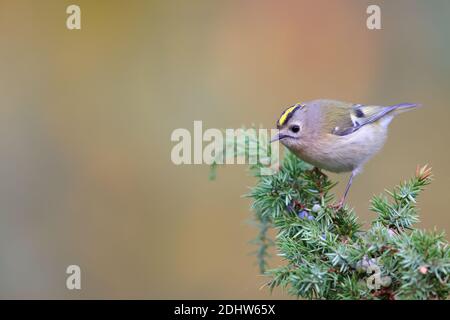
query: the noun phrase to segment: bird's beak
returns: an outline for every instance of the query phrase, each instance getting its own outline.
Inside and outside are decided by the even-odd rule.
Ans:
[[[270,142],[273,143],[273,142],[281,140],[287,137],[290,137],[287,135],[285,135],[281,133],[279,133],[274,136],[272,138]]]

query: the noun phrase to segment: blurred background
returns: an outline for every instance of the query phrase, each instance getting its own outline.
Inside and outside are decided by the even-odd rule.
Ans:
[[[172,130],[179,128],[193,129],[193,120],[202,120],[204,128],[236,128],[253,123],[268,128],[273,127],[282,110],[296,102],[319,98],[331,98],[358,103],[389,104],[404,102],[421,102],[425,108],[399,116],[391,125],[389,138],[383,150],[366,165],[364,173],[354,181],[349,200],[363,223],[368,224],[375,215],[369,211],[369,198],[413,175],[417,164],[429,163],[434,168],[435,180],[420,197],[421,219],[420,228],[449,230],[450,135],[448,127],[450,112],[450,2],[445,0],[423,1],[402,0],[392,1],[328,0],[292,1],[243,0],[239,1],[49,0],[0,0],[0,298],[146,298],[150,299],[225,298],[243,299],[288,298],[283,292],[260,289],[265,280],[258,272],[250,241],[258,231],[248,223],[250,200],[241,197],[255,181],[245,174],[245,165],[219,168],[217,181],[208,182],[208,167],[204,165],[176,166],[170,160]],[[72,32],[66,28],[66,7],[71,4],[80,5],[82,14],[82,30]],[[66,290],[66,267],[72,264],[80,265],[82,272],[82,290]],[[382,30],[371,31],[366,28],[366,8],[370,3],[381,6]],[[340,182],[336,192],[341,194],[348,176],[331,175]],[[283,262],[274,258],[272,267]]]

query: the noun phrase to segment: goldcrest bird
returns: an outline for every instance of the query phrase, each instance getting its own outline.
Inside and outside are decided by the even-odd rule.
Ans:
[[[273,137],[272,142],[279,141],[301,159],[319,168],[337,173],[346,172],[352,172],[341,200],[337,203],[336,208],[340,209],[344,203],[355,176],[360,173],[364,164],[381,149],[386,140],[388,126],[396,114],[415,108],[419,105],[412,103],[405,103],[388,106],[380,106],[356,104],[332,100],[320,99],[294,105],[285,110],[281,115],[277,123],[279,133]]]

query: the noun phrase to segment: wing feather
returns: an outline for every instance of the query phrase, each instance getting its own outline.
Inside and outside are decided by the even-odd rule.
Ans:
[[[358,130],[364,126],[375,122],[382,118],[393,111],[397,109],[407,109],[412,108],[417,106],[415,104],[407,103],[395,105],[389,106],[367,106],[359,104],[352,105],[351,108],[347,108],[347,114],[342,115],[336,126],[333,127],[331,131],[334,135],[343,136],[348,135]]]

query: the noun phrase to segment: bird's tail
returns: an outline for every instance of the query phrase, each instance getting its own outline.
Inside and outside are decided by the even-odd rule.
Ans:
[[[398,104],[390,106],[389,106],[392,111],[394,111],[395,114],[399,114],[408,111],[413,110],[413,109],[421,107],[422,105],[414,103],[400,103],[402,104]]]
[[[383,126],[387,127],[395,116],[406,111],[412,110],[420,106],[419,104],[409,103],[400,103],[402,104],[390,105],[392,106],[381,107],[382,111],[375,114],[372,118],[368,118],[366,122],[372,122],[381,119],[380,122]]]

